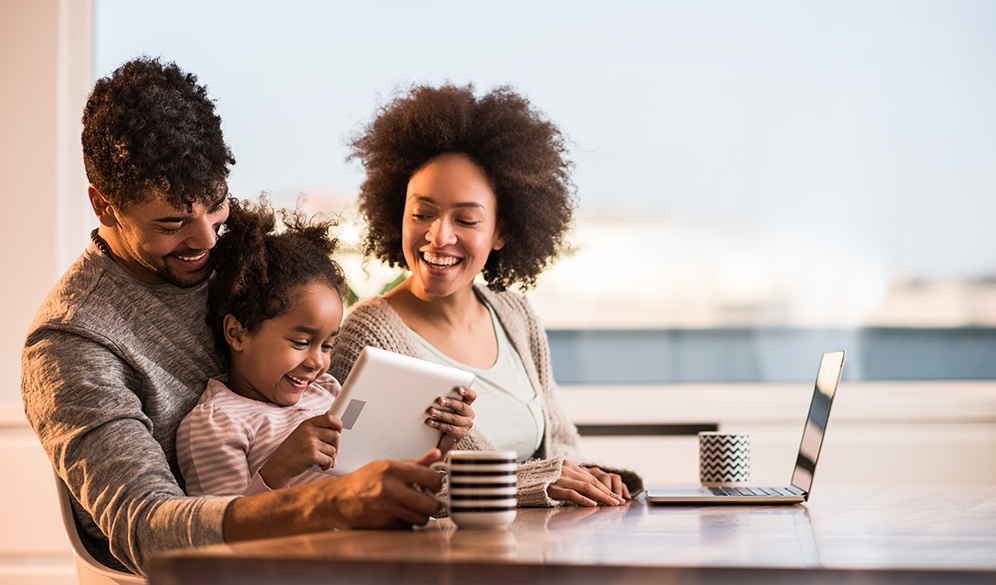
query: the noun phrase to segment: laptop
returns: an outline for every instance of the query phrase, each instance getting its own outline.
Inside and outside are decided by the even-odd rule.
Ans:
[[[415,459],[438,445],[443,433],[425,424],[430,406],[443,410],[436,401],[439,396],[463,400],[456,392],[457,387],[468,387],[476,380],[473,373],[369,346],[363,349],[330,409],[330,413],[340,418],[343,424],[335,467],[324,472],[331,475],[345,475],[377,459]],[[313,470],[322,471],[316,466]]]
[[[647,501],[653,504],[793,504],[808,501],[817,463],[832,405],[840,378],[844,359],[844,351],[823,353],[807,418],[805,424],[796,463],[788,486],[761,487],[652,487],[647,490]]]

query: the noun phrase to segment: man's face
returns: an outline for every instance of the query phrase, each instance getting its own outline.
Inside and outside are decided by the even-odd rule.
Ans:
[[[151,283],[167,282],[182,287],[190,287],[205,281],[214,269],[211,251],[216,242],[218,229],[227,218],[229,211],[227,195],[223,195],[209,206],[195,202],[190,209],[175,207],[158,197],[131,206],[124,212],[108,207],[117,224],[110,230],[101,229],[101,233],[109,243],[118,263],[128,272],[140,280]]]

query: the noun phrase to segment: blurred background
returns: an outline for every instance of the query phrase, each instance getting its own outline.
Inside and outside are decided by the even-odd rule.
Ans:
[[[959,329],[996,326],[996,240],[989,231],[996,203],[996,4],[970,1],[730,2],[506,2],[499,5],[450,1],[352,3],[340,2],[176,1],[168,3],[94,0],[94,79],[141,53],[176,62],[209,86],[238,162],[230,178],[233,195],[249,198],[264,190],[280,205],[292,205],[302,193],[310,210],[340,215],[349,249],[341,257],[358,296],[377,294],[399,275],[356,253],[362,227],[351,206],[363,177],[359,164],[347,162],[347,142],[394,93],[417,83],[474,84],[480,93],[505,84],[527,96],[569,138],[579,208],[570,254],[547,272],[529,297],[550,330],[558,378],[565,382],[727,381],[809,379],[816,350],[850,348],[848,379],[990,378],[996,376],[996,335]],[[589,372],[590,355],[617,357]]]

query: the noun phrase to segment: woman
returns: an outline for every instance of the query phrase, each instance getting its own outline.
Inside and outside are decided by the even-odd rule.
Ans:
[[[581,462],[577,430],[557,403],[546,335],[529,305],[519,294],[506,290],[512,285],[530,289],[543,269],[558,257],[574,208],[563,139],[557,129],[531,108],[527,100],[504,87],[476,99],[471,87],[417,87],[389,103],[353,143],[353,157],[362,161],[368,173],[359,197],[359,208],[368,221],[365,254],[412,271],[408,278],[385,295],[367,299],[353,308],[334,343],[330,374],[344,381],[363,346],[370,345],[475,372],[475,424],[456,449],[516,450],[520,458],[518,503],[523,506],[553,506],[568,502],[586,506],[621,504],[643,488],[638,475]],[[473,283],[481,274],[488,287]]]

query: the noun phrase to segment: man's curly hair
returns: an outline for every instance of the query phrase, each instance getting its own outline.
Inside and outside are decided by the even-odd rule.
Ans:
[[[336,224],[335,220],[309,220],[300,209],[274,211],[264,196],[255,202],[229,198],[230,212],[223,231],[213,251],[216,261],[215,271],[209,285],[208,312],[207,320],[219,348],[228,348],[224,335],[223,324],[226,314],[232,314],[249,333],[256,333],[264,321],[278,316],[287,311],[297,288],[316,282],[324,283],[337,292],[341,299],[347,289],[344,273],[332,256],[339,242],[328,231]],[[278,213],[285,227],[281,233],[276,230]]]
[[[235,160],[223,137],[220,120],[204,86],[198,85],[196,75],[184,73],[175,63],[161,64],[158,59],[143,57],[129,62],[96,83],[84,109],[82,141],[87,178],[111,204],[121,209],[146,201],[155,194],[177,208],[189,208],[193,203],[214,204],[227,189],[226,179]]]
[[[533,287],[539,274],[561,254],[574,209],[574,187],[570,180],[571,163],[566,159],[565,141],[558,129],[532,108],[527,100],[507,87],[500,87],[479,98],[474,96],[473,86],[446,85],[439,87],[417,86],[395,97],[353,141],[349,160],[360,159],[368,174],[360,189],[359,208],[368,222],[364,252],[393,266],[405,266],[401,232],[407,187],[412,176],[435,157],[445,153],[460,153],[467,156],[483,169],[497,198],[497,225],[505,241],[504,248],[491,252],[482,273],[490,288],[499,292],[517,283],[524,289]]]

